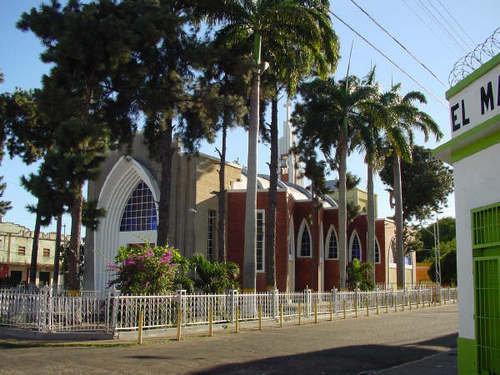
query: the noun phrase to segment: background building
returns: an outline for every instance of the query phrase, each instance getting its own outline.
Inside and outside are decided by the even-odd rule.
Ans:
[[[29,272],[31,261],[31,253],[33,242],[33,232],[27,228],[14,223],[4,222],[0,222],[0,281],[10,279],[9,282],[16,285],[28,282]],[[55,232],[47,233],[40,233],[36,281],[37,285],[52,285],[53,279],[55,248],[55,240],[56,236]],[[63,283],[62,273],[59,277],[59,285]]]

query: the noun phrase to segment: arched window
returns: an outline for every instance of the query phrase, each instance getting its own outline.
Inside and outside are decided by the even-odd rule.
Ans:
[[[350,254],[350,260],[352,260],[355,258],[359,260],[361,260],[361,252],[362,254],[360,239],[359,241],[359,237],[355,231],[354,231],[351,237]]]
[[[326,241],[326,258],[329,259],[338,259],[338,244],[337,235],[334,227],[330,226],[327,236]]]
[[[379,244],[377,239],[375,239],[375,263],[377,264],[381,262],[380,249]]]
[[[151,190],[143,181],[140,181],[129,197],[124,209],[121,220],[120,227],[120,232],[137,231],[142,231],[157,230],[157,216],[156,207]]]
[[[299,257],[312,257],[312,243],[310,230],[305,220],[303,220],[300,227],[298,237],[297,247]]]

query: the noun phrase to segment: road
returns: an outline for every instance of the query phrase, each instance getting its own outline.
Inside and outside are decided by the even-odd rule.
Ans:
[[[184,374],[296,374],[359,374],[387,368],[445,351],[455,346],[458,318],[456,304],[417,310],[341,320],[298,326],[290,321],[285,328],[267,327],[261,332],[247,329],[237,334],[219,332],[213,337],[203,337],[187,334],[183,341],[163,340],[147,340],[143,346],[121,344],[117,346],[107,347],[98,345],[90,347],[49,347],[42,344],[35,344],[31,347],[19,347],[0,341],[0,374]]]

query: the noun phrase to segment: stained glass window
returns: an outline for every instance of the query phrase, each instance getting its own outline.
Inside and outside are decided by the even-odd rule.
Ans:
[[[311,242],[310,233],[307,225],[304,220],[302,224],[302,229],[301,233],[298,233],[301,235],[300,240],[300,256],[303,257],[310,257],[312,252],[311,249]]]
[[[361,260],[361,246],[360,244],[358,235],[355,233],[354,233],[351,245],[351,260],[355,258],[359,260]]]
[[[120,232],[137,231],[157,230],[157,218],[156,205],[151,191],[147,185],[142,180],[130,195],[123,212],[120,225]]]
[[[330,235],[329,235],[327,247],[328,251],[328,259],[337,259],[338,257],[338,250],[337,239],[336,234],[333,228],[330,231]]]
[[[380,250],[379,245],[377,239],[375,242],[375,263],[380,263]]]

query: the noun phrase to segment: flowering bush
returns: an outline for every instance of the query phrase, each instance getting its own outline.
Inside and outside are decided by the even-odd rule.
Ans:
[[[178,251],[171,247],[164,247],[147,244],[143,247],[122,247],[118,250],[118,254],[113,262],[108,265],[108,270],[116,273],[116,278],[110,282],[110,286],[115,285],[123,294],[144,295],[152,295],[165,294],[173,290],[177,264],[180,260],[181,256]]]

